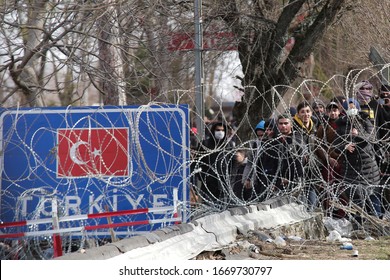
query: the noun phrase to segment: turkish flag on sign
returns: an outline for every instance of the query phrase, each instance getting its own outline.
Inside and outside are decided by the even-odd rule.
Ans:
[[[128,147],[129,135],[127,128],[92,128],[90,129],[58,129],[57,132],[58,147],[57,170],[58,177],[83,177],[96,175],[111,176],[129,176],[129,162]]]

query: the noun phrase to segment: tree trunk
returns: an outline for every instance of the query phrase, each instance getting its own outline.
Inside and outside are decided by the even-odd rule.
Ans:
[[[108,11],[104,11],[104,13],[98,20],[98,27],[99,33],[98,37],[99,55],[99,62],[101,70],[100,85],[100,90],[103,95],[103,101],[104,105],[119,105],[119,92],[117,86],[117,82],[114,75],[115,71],[115,66],[114,56],[111,49],[111,35],[111,31],[113,27],[111,23],[110,13],[108,9]]]
[[[298,77],[301,63],[311,54],[316,44],[320,40],[343,6],[346,0],[328,0],[321,6],[310,7],[306,0],[291,0],[284,7],[277,22],[273,22],[262,17],[248,19],[238,11],[236,1],[232,0],[228,4],[230,12],[224,19],[231,26],[239,41],[238,50],[240,59],[243,69],[244,77],[243,81],[244,93],[241,102],[237,102],[234,109],[234,116],[240,123],[238,130],[238,136],[243,142],[253,135],[253,128],[261,119],[270,117],[280,101],[275,95],[275,89],[282,98],[288,86]],[[293,27],[301,28],[295,37],[295,42],[292,48],[282,60],[287,39],[293,36],[289,33]],[[309,16],[305,17],[300,25],[293,24],[298,15],[304,9],[309,9]]]

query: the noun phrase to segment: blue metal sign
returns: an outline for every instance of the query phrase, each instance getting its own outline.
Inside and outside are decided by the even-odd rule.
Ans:
[[[131,235],[135,232],[150,231],[172,223],[178,205],[181,206],[178,213],[182,220],[187,220],[186,208],[189,192],[187,177],[189,176],[189,114],[187,105],[165,105],[158,106],[29,108],[2,111],[0,116],[1,190],[0,202],[1,208],[0,218],[2,223],[26,220],[30,221],[55,218],[53,212],[58,212],[60,227],[66,229],[80,227],[88,231],[82,234],[97,235],[107,235],[108,227],[112,227],[117,235]],[[50,230],[53,224],[28,225],[23,230]],[[95,213],[112,213],[102,218],[93,218]],[[14,228],[3,229],[3,233],[22,230]],[[143,209],[132,215],[125,211]],[[53,205],[58,205],[58,209],[53,209]],[[72,235],[81,235],[79,231]]]

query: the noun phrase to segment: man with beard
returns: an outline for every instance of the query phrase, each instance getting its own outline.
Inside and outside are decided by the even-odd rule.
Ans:
[[[294,131],[292,122],[288,115],[280,115],[276,122],[278,134],[273,139],[268,142],[266,151],[263,156],[263,162],[261,167],[267,179],[267,186],[269,186],[270,195],[281,195],[293,192],[299,187],[303,179],[303,167],[305,159],[305,146],[302,139],[302,135]]]

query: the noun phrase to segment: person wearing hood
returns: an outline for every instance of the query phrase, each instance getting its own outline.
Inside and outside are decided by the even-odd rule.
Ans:
[[[226,124],[222,122],[216,122],[211,126],[210,133],[210,137],[202,142],[198,151],[198,159],[196,163],[198,172],[199,179],[201,183],[199,195],[202,199],[203,202],[212,206],[216,206],[224,204],[226,205],[227,194],[230,187],[229,176],[232,169],[233,160],[232,159],[232,147],[230,141],[228,141],[227,132],[228,128]]]
[[[351,200],[370,214],[380,217],[382,213],[380,195],[378,188],[380,181],[380,171],[375,158],[375,153],[373,145],[360,132],[361,127],[355,122],[348,122],[345,128],[338,129],[338,135],[333,144],[334,149],[340,159],[339,181],[342,185],[346,198]]]
[[[256,136],[256,140],[251,141],[250,145],[250,149],[248,152],[248,156],[247,163],[243,172],[242,181],[243,191],[248,199],[250,198],[255,200],[260,203],[266,196],[265,190],[267,189],[266,174],[268,172],[260,167],[263,166],[263,159],[267,148],[267,143],[273,138],[274,132],[274,123],[272,119],[270,120],[262,120],[256,125],[255,130]]]
[[[360,107],[360,111],[365,114],[372,124],[374,124],[375,118],[375,111],[378,105],[378,104],[374,97],[373,89],[373,85],[367,80],[363,80],[355,85],[354,90],[355,96],[356,94],[356,99],[359,103]]]
[[[373,132],[374,128],[373,124],[371,122],[367,113],[361,110],[361,105],[356,99],[352,98],[348,98],[343,104],[343,109],[344,107],[345,114],[337,120],[337,125],[342,133],[345,134],[346,132],[347,124],[351,122],[356,122],[362,127],[358,130],[362,133],[366,134],[367,137],[372,137],[374,136]]]

